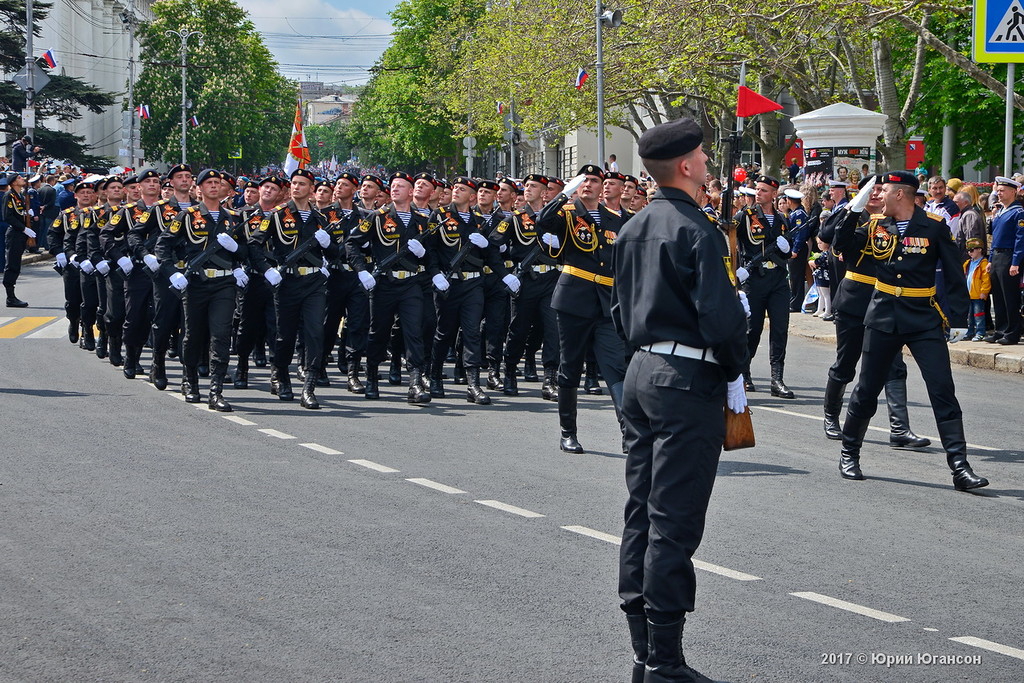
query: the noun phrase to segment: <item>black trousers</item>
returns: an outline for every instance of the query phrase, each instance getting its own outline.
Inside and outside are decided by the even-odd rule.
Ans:
[[[168,350],[170,338],[181,329],[182,321],[182,301],[171,290],[168,278],[161,273],[157,275],[153,283],[154,309],[154,317],[152,325],[153,335],[153,347],[154,355],[165,354]]]
[[[113,266],[108,276],[104,276],[107,302],[105,314],[106,324],[106,329],[115,335],[122,335],[126,314],[125,288],[127,280],[120,268]]]
[[[840,383],[847,384],[853,380],[856,374],[857,365],[861,358],[863,347],[865,329],[862,317],[836,311],[837,348],[836,359],[829,369],[828,374],[829,379]],[[906,379],[907,375],[907,366],[900,352],[893,359],[887,380]]]
[[[105,318],[106,308],[106,290],[105,277],[95,271],[91,274],[80,273],[82,294],[81,315],[82,324],[89,330],[95,324],[102,334],[106,329],[106,322]]]
[[[610,317],[590,318],[582,317],[561,311],[557,311],[559,338],[559,357],[558,386],[575,390],[579,384],[588,349],[593,349],[601,374],[609,388],[623,381],[625,374],[625,362],[626,354],[624,342],[615,330]]]
[[[995,325],[994,330],[996,334],[1018,342],[1021,336],[1021,320],[1020,311],[1022,299],[1020,287],[1022,275],[1012,276],[1008,273],[1012,258],[1012,250],[994,250],[991,262],[991,278],[994,321]]]
[[[323,359],[321,367],[327,366],[325,360],[338,340],[338,333],[341,320],[345,318],[345,354],[350,364],[365,356],[368,335],[369,315],[369,301],[366,291],[353,271],[332,271],[327,283],[326,306],[324,330]],[[356,369],[350,365],[350,369]]]
[[[185,330],[182,353],[182,363],[187,368],[197,368],[203,355],[203,347],[209,342],[211,375],[223,377],[227,368],[230,352],[231,323],[235,307],[236,285],[233,275],[204,281],[192,277],[184,294],[183,303]]]
[[[928,330],[906,334],[890,334],[869,327],[865,329],[863,351],[859,379],[849,402],[848,416],[860,419],[870,419],[877,410],[878,397],[888,379],[893,360],[905,346],[909,348],[921,371],[935,418],[937,423],[962,418],[962,410],[956,398],[949,358],[948,345],[941,327],[937,326]]]
[[[82,298],[81,273],[77,268],[69,264],[64,270],[62,277],[64,286],[65,306],[64,304],[66,318],[73,323],[77,323],[81,319],[82,305]]]
[[[483,327],[481,332],[483,347],[483,365],[489,368],[499,368],[504,356],[503,349],[504,342],[508,334],[510,309],[510,294],[499,276],[494,273],[483,275]]]
[[[463,362],[466,369],[480,369],[482,360],[481,321],[484,309],[484,288],[480,277],[469,281],[453,280],[445,298],[438,292],[434,296],[437,313],[437,325],[432,352],[432,371],[437,372],[442,367],[450,347],[454,344],[457,333],[461,327],[463,338]]]
[[[639,350],[632,356],[625,380],[622,411],[624,442],[627,449],[626,474],[628,493],[620,554],[619,592],[623,610],[631,615],[644,613],[660,622],[675,620],[694,609],[696,582],[692,558],[702,539],[706,515],[725,434],[724,410],[727,383],[723,371],[714,364]]]
[[[383,276],[370,293],[370,329],[366,354],[368,367],[378,367],[385,357],[393,323],[396,315],[401,323],[407,358],[412,367],[423,370],[425,363],[423,340],[421,336],[424,301],[422,283],[415,278],[391,281]]]
[[[533,328],[539,328],[543,336],[542,355],[543,368],[553,370],[558,368],[558,321],[556,313],[551,306],[551,297],[559,274],[556,269],[546,273],[538,274],[535,280],[526,275],[522,280],[522,285],[517,297],[512,299],[512,315],[505,347],[505,364],[510,367],[517,365],[522,358],[527,346]]]
[[[239,311],[239,320],[235,348],[237,359],[248,359],[257,344],[265,339],[269,341],[273,352],[277,334],[277,319],[273,288],[261,274],[253,273],[245,290],[241,292],[238,305]]]
[[[141,348],[147,340],[152,322],[153,281],[146,272],[148,268],[142,264],[134,268],[124,284],[124,325],[123,338],[125,345]]]
[[[805,292],[807,264],[809,255],[807,246],[803,245],[799,251],[796,258],[792,258],[788,261],[787,266],[790,291],[790,312],[800,312],[802,307]]]
[[[766,314],[770,323],[769,340],[769,359],[772,366],[781,364],[785,361],[790,308],[790,298],[789,283],[786,270],[781,268],[767,270],[763,276],[754,270],[745,284],[751,313],[748,322],[748,349],[750,361],[754,358],[763,330]]]
[[[304,276],[287,275],[273,294],[277,316],[277,339],[273,362],[279,372],[287,372],[293,358],[300,325],[306,360],[305,369],[314,375],[320,370],[323,357],[323,328],[326,310],[326,279],[320,272]]]
[[[5,258],[4,275],[1,283],[6,287],[15,285],[21,271],[22,265],[22,259],[28,239],[25,233],[8,228],[5,238]]]

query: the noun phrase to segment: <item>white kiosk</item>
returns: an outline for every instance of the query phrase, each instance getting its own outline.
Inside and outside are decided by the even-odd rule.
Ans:
[[[830,179],[847,181],[854,185],[864,174],[864,165],[869,173],[875,173],[875,144],[883,129],[886,115],[844,103],[837,103],[791,118],[797,136],[802,141],[804,157],[806,179],[820,186]]]

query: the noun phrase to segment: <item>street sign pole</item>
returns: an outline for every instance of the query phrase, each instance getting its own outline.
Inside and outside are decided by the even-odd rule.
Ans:
[[[1013,126],[1015,91],[1015,63],[1024,62],[1024,6],[1020,0],[975,0],[972,21],[972,52],[974,61],[982,63],[1007,63],[1007,75],[1006,82],[1003,174],[1007,176],[1012,176],[1014,161],[1014,143]]]
[[[30,124],[26,126],[25,135],[32,139],[32,145],[36,144],[34,133],[35,120],[34,101],[35,93],[34,64],[34,53],[33,36],[34,30],[33,0],[26,0],[26,68],[27,72],[26,109],[28,116],[23,115],[23,119]]]
[[[1008,177],[1012,177],[1013,173],[1013,156],[1014,158],[1013,139],[1014,101],[1015,71],[1015,64],[1010,62],[1007,66],[1007,78],[1005,106],[1004,154],[1003,170],[1003,174]]]

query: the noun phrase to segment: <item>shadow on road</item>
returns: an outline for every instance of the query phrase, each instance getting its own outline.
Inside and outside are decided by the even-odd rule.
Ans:
[[[28,389],[0,388],[0,393],[48,398],[80,397],[87,396],[95,396],[98,394],[88,394],[80,392],[45,389]]]
[[[762,463],[751,463],[736,461],[719,461],[718,476],[770,476],[803,475],[810,474],[808,471],[785,466]]]

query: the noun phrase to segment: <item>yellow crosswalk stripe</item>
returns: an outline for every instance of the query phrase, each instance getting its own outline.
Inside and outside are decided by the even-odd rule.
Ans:
[[[52,317],[23,317],[0,327],[0,339],[11,339],[33,330],[57,319]]]

